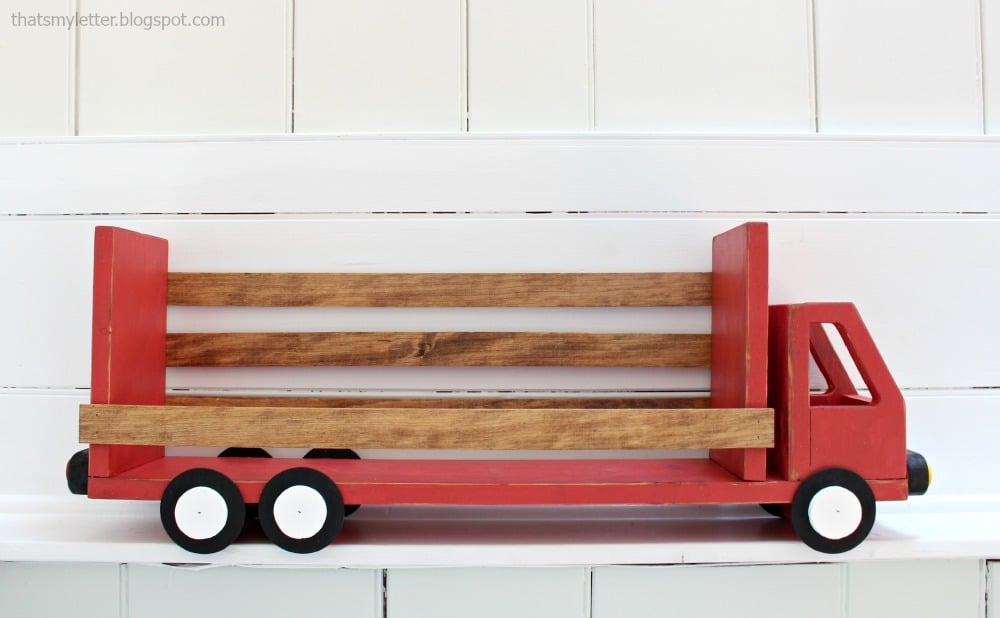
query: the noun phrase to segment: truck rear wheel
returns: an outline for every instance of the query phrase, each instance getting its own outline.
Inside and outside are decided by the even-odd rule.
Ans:
[[[793,528],[802,541],[811,548],[824,553],[833,554],[846,552],[860,544],[869,534],[874,524],[876,509],[874,494],[867,482],[855,473],[845,469],[833,468],[817,472],[805,480],[795,493],[790,512]]]
[[[238,488],[229,478],[217,471],[205,468],[186,470],[177,476],[167,485],[160,503],[160,513],[163,526],[168,535],[177,545],[190,552],[202,554],[215,553],[229,546],[239,535],[243,528],[246,511],[245,504]]]
[[[268,482],[262,491],[259,504],[260,523],[265,535],[276,545],[293,553],[312,553],[327,547],[341,530],[345,517],[345,510],[341,494],[335,483],[322,473],[310,468],[293,468],[279,473]]]

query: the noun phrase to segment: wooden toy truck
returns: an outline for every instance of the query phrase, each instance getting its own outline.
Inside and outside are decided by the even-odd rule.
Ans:
[[[838,554],[859,545],[873,526],[877,500],[902,500],[926,490],[930,474],[924,458],[905,449],[904,400],[853,304],[825,303],[768,306],[767,224],[750,222],[714,238],[712,273],[534,274],[283,274],[168,273],[166,240],[112,227],[96,228],[91,403],[80,408],[80,439],[91,446],[73,457],[66,469],[71,490],[97,498],[160,500],[161,520],[170,538],[190,552],[209,553],[223,549],[238,537],[250,506],[257,505],[262,529],[275,544],[292,552],[314,552],[332,543],[355,504],[508,505],[758,503],[790,520],[800,539],[818,551]],[[709,367],[711,398],[387,399],[180,396],[166,394],[166,367],[299,366],[530,366]],[[711,335],[470,332],[167,333],[167,305],[410,307],[712,306]],[[351,449],[608,450],[604,459],[488,460],[358,459]],[[613,459],[614,452],[629,449],[710,449],[707,459]],[[835,327],[868,389],[856,389],[824,326]],[[164,446],[232,447],[217,457],[171,456]],[[314,448],[304,459],[271,458],[262,447]],[[822,391],[810,388],[810,355],[829,386]]]

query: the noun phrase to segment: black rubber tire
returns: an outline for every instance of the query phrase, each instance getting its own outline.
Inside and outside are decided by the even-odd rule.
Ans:
[[[786,518],[786,504],[763,503],[759,506],[767,513],[775,517],[782,518]]]
[[[925,458],[917,452],[907,450],[907,457],[908,491],[909,495],[923,495],[928,491],[931,481],[931,472],[930,467]]]
[[[361,458],[359,454],[353,450],[349,449],[316,448],[309,451],[304,455],[304,459],[343,459],[360,460]],[[349,517],[359,509],[360,505],[354,504],[349,505],[345,505],[345,517]]]
[[[251,447],[228,447],[219,454],[218,457],[227,458],[235,458],[239,457],[248,458],[272,458],[271,454],[263,448]],[[245,525],[250,528],[258,518],[258,505],[253,503],[246,504],[246,520]]]
[[[68,489],[72,494],[79,495],[87,495],[88,491],[89,477],[89,447],[76,453],[68,460],[66,468],[66,477]]]
[[[250,447],[228,447],[217,456],[226,458],[233,457],[262,458],[270,458],[272,457],[269,452],[262,448]]]
[[[243,530],[246,514],[246,507],[238,488],[229,478],[217,471],[205,468],[196,468],[181,473],[168,484],[161,499],[160,506],[161,521],[167,534],[177,545],[190,552],[201,554],[206,554],[218,552],[232,544]],[[226,522],[221,531],[209,538],[197,539],[190,537],[181,530],[175,518],[175,509],[178,501],[185,492],[196,487],[205,487],[216,491],[224,500],[228,510]]]
[[[876,501],[871,488],[865,480],[852,471],[839,468],[830,468],[814,473],[801,484],[794,495],[790,513],[792,526],[799,537],[806,545],[819,552],[830,554],[839,554],[857,547],[869,534],[874,524],[876,512]],[[822,489],[839,486],[853,493],[860,503],[862,512],[861,521],[853,532],[841,539],[831,539],[816,531],[809,519],[809,509],[811,501]]]
[[[310,468],[292,468],[279,473],[266,484],[262,491],[259,504],[260,524],[266,536],[276,545],[287,551],[304,554],[318,551],[328,546],[340,532],[345,520],[345,511],[342,496],[335,483],[322,473]],[[320,494],[326,504],[326,516],[323,526],[313,536],[305,538],[294,538],[282,531],[274,518],[274,506],[279,496],[287,489],[294,486],[307,486]]]

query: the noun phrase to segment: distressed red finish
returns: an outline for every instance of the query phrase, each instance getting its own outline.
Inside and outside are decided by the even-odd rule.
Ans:
[[[713,239],[713,266],[712,281],[713,297],[712,330],[711,406],[715,408],[744,407],[766,407],[767,392],[768,246],[768,231],[765,223],[747,223],[717,236]],[[741,479],[760,481],[766,477],[766,450],[759,448],[744,449],[714,449],[709,452],[711,458]]]
[[[167,240],[119,228],[102,226],[96,228],[94,241],[93,326],[91,382],[91,403],[105,403],[162,405],[165,401],[165,373]],[[90,476],[107,477],[163,456],[164,447],[114,445],[90,445]]]

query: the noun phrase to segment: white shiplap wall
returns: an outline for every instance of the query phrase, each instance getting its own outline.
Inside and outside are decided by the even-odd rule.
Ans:
[[[1000,34],[997,0],[672,0],[547,0],[543,2],[472,0],[377,0],[372,2],[303,0],[183,0],[1,0],[0,5],[0,135],[75,135],[433,131],[663,131],[682,133],[978,134],[999,132]],[[92,26],[76,29],[14,27],[12,13],[67,15],[76,7],[85,14],[223,16],[225,27],[152,30]]]
[[[5,351],[0,359],[0,495],[62,496],[61,461],[75,449],[75,404],[86,399],[90,232],[97,223],[121,224],[170,237],[174,267],[275,268],[283,262],[343,269],[651,269],[706,265],[709,235],[747,218],[772,220],[773,300],[848,299],[856,300],[908,395],[910,441],[934,462],[938,495],[966,496],[1000,490],[990,469],[999,388],[993,276],[1000,226],[997,142],[913,139],[917,135],[971,136],[1000,133],[1000,0],[825,0],[515,1],[183,0],[0,0],[0,136],[57,136],[427,132],[647,132],[772,135],[891,134],[894,140],[715,139],[435,139],[241,140],[138,142],[0,143],[0,283]],[[979,560],[754,567],[496,569],[265,571],[230,568],[205,572],[141,566],[4,563],[0,553],[0,615],[36,616],[73,611],[80,615],[216,614],[237,602],[246,615],[269,615],[290,608],[266,589],[292,590],[302,614],[328,609],[358,615],[459,615],[472,606],[478,615],[640,615],[659,594],[677,611],[707,612],[704,592],[727,588],[746,611],[795,616],[809,610],[803,595],[762,594],[795,581],[829,601],[830,615],[984,615],[985,561]],[[11,12],[63,14],[96,13],[223,15],[224,29],[167,31],[14,28]],[[492,387],[672,386],[659,376],[550,374],[535,384],[527,373],[486,377]],[[318,376],[318,385],[382,388],[385,382],[348,374]],[[245,378],[180,373],[170,379],[187,385],[248,384]],[[431,380],[451,388],[481,387],[484,377],[437,373]],[[156,537],[156,522],[133,521],[122,533]],[[208,324],[241,318],[174,314],[172,321]],[[605,315],[572,316],[579,328],[610,323]],[[558,318],[533,314],[513,318],[529,328]],[[422,315],[422,321],[482,319],[449,315]],[[702,376],[685,376],[685,385],[703,386]],[[656,322],[657,314],[625,317]],[[386,315],[386,324],[412,318]]]

